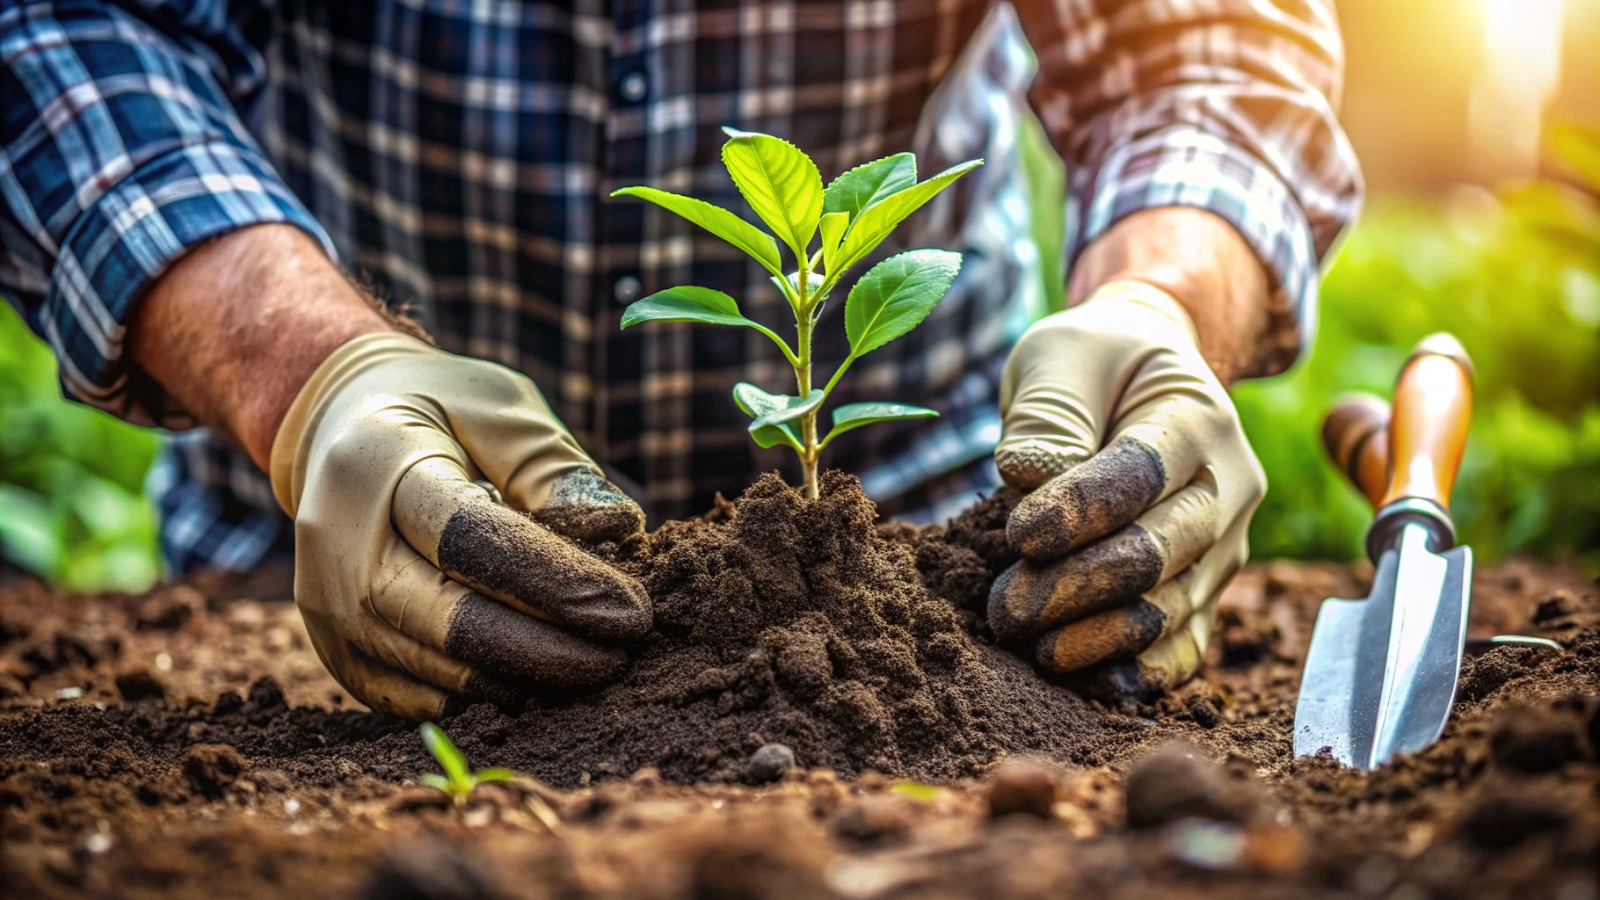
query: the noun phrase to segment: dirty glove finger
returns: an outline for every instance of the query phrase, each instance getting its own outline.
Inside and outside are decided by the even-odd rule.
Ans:
[[[451,666],[452,661],[406,647],[405,636],[393,634],[381,642],[383,655],[390,658],[412,658],[416,667],[429,671],[426,679],[379,662],[360,651],[349,651],[331,668],[339,680],[363,703],[375,710],[417,720],[436,720],[458,714],[477,701],[491,702],[503,709],[517,709],[526,701],[526,695],[511,686],[482,676],[468,682],[457,678],[458,670]]]
[[[1058,673],[1073,672],[1107,660],[1130,659],[1149,649],[1160,640],[1186,624],[1195,608],[1192,592],[1195,580],[1193,569],[1189,569],[1130,603],[1074,621],[1042,634],[1036,646],[1036,660],[1042,668]]]
[[[395,490],[392,511],[394,524],[412,547],[452,580],[525,613],[572,628],[581,634],[605,641],[638,638],[650,629],[652,615],[646,592],[636,580],[583,552],[524,515],[497,503],[453,460],[435,456],[410,467]]]
[[[456,582],[397,540],[383,570],[395,573],[391,579],[375,587],[371,599],[375,613],[397,633],[429,650],[421,661],[432,668],[422,672],[404,660],[369,651],[379,659],[453,691],[487,697],[498,683],[550,688],[588,687],[616,678],[627,663],[623,649],[596,645]],[[459,667],[447,681],[432,676],[439,670],[430,656],[442,657]]]
[[[1060,624],[1100,612],[1129,601],[1162,584],[1193,563],[1215,542],[1220,531],[1217,489],[1207,473],[1142,514],[1131,524],[1054,562],[1042,565],[1023,559],[1004,572],[993,584],[986,617],[997,638],[1006,641],[1023,638]]]
[[[527,511],[535,521],[561,535],[588,543],[619,542],[644,531],[645,516],[640,506],[602,475],[586,467],[576,467],[563,472],[553,479],[550,494],[541,507],[530,508],[520,503],[514,494],[509,499],[514,507]]]
[[[1152,703],[1164,693],[1190,679],[1198,670],[1202,662],[1215,617],[1216,604],[1215,600],[1197,609],[1182,626],[1174,628],[1133,659],[1115,660],[1090,667],[1073,679],[1073,685],[1081,694],[1113,706],[1144,705]]]

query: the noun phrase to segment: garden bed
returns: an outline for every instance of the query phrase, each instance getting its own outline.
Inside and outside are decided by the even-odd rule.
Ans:
[[[506,766],[536,778],[485,786],[460,810],[413,779],[435,768],[410,723],[364,712],[321,670],[280,578],[167,587],[142,596],[60,596],[24,579],[0,584],[0,896],[646,896],[1058,896],[1064,893],[1426,896],[1440,894],[1596,897],[1600,867],[1600,597],[1574,571],[1520,562],[1477,574],[1473,633],[1526,633],[1556,638],[1564,654],[1504,647],[1467,662],[1455,715],[1440,745],[1367,776],[1322,759],[1290,759],[1297,670],[1321,598],[1363,595],[1370,567],[1272,563],[1250,567],[1229,588],[1204,676],[1149,709],[1111,709],[1037,678],[1024,662],[992,645],[977,614],[994,573],[1009,562],[1001,531],[1008,498],[990,498],[946,530],[877,525],[851,478],[829,477],[815,506],[770,478],[699,520],[668,525],[642,542],[589,548],[646,581],[658,620],[624,682],[596,693],[541,702],[513,714],[483,704],[442,724],[476,766]],[[795,768],[774,765],[773,742],[794,752]]]

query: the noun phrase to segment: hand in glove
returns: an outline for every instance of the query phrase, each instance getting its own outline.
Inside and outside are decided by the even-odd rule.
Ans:
[[[296,523],[296,600],[318,655],[342,685],[372,708],[416,718],[439,718],[454,697],[515,703],[533,689],[589,686],[615,678],[627,661],[616,643],[641,636],[652,626],[648,597],[636,581],[568,544],[550,528],[583,540],[619,540],[643,530],[641,509],[611,485],[561,425],[528,378],[499,365],[445,353],[407,335],[379,332],[351,339],[320,364],[294,400],[271,447],[271,475],[276,498]],[[509,507],[478,482],[492,483]]]
[[[1021,338],[1003,375],[1000,400],[1005,429],[995,457],[1006,483],[1029,491],[1008,520],[1007,541],[1024,557],[993,584],[987,619],[1001,641],[1031,641],[1039,666],[1057,673],[1083,672],[1091,692],[1120,701],[1145,701],[1195,674],[1208,643],[1220,592],[1246,559],[1248,524],[1267,487],[1227,393],[1199,352],[1194,324],[1182,305],[1166,292],[1142,282],[1119,281],[1101,287],[1085,303],[1039,321]]]

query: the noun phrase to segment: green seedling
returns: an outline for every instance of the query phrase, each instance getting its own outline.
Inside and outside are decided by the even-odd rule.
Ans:
[[[508,782],[515,779],[515,773],[503,768],[489,768],[472,772],[464,755],[438,726],[430,722],[421,724],[420,733],[424,744],[446,774],[427,773],[419,776],[418,780],[421,784],[439,789],[452,798],[456,805],[462,805],[478,785],[487,782]]]
[[[793,311],[797,339],[793,348],[773,330],[742,315],[734,297],[704,287],[682,286],[660,291],[629,305],[621,320],[622,328],[649,321],[684,322],[745,327],[756,330],[776,343],[793,369],[797,394],[771,393],[751,383],[738,383],[733,392],[736,405],[752,419],[748,432],[760,447],[789,446],[800,457],[805,497],[816,499],[818,455],[838,435],[875,422],[937,416],[933,409],[892,402],[852,403],[833,409],[830,432],[819,438],[818,415],[841,377],[857,359],[903,335],[921,323],[947,291],[961,266],[961,254],[937,249],[910,250],[881,261],[858,280],[847,296],[843,315],[850,351],[821,388],[813,388],[812,337],[827,301],[847,271],[871,253],[905,218],[983,160],[970,160],[918,183],[915,156],[904,152],[846,171],[825,187],[813,160],[792,144],[772,136],[724,128],[729,139],[722,148],[722,161],[739,190],[771,235],[729,211],[700,200],[645,187],[626,187],[611,195],[636,197],[662,206],[739,248],[766,269]],[[777,243],[786,245],[796,266],[787,272]]]

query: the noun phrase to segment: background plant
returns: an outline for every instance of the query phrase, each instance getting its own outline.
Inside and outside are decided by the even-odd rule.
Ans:
[[[741,315],[736,300],[723,292],[696,286],[672,287],[630,304],[620,323],[623,328],[651,320],[751,327],[775,342],[794,371],[797,394],[775,394],[743,381],[734,388],[735,404],[752,419],[749,434],[763,448],[786,444],[800,456],[804,495],[816,499],[819,454],[835,436],[874,422],[938,416],[931,408],[891,402],[852,403],[833,410],[831,431],[819,438],[817,418],[830,393],[854,361],[918,326],[944,295],[961,267],[961,254],[939,249],[910,250],[881,261],[860,278],[847,296],[843,318],[851,350],[822,388],[813,388],[812,336],[829,297],[847,271],[871,253],[905,218],[982,160],[964,162],[919,183],[914,154],[901,153],[859,166],[837,177],[825,189],[816,163],[796,146],[773,136],[724,128],[723,164],[751,208],[789,250],[796,266],[786,273],[776,239],[729,211],[699,200],[645,187],[624,188],[612,194],[648,200],[696,224],[742,250],[769,271],[795,316],[796,342],[793,348],[774,331]]]
[[[144,590],[158,577],[159,567],[155,511],[145,497],[142,484],[160,441],[155,432],[134,427],[85,406],[63,402],[57,382],[55,358],[31,333],[9,305],[0,300],[0,558],[66,588]]]

